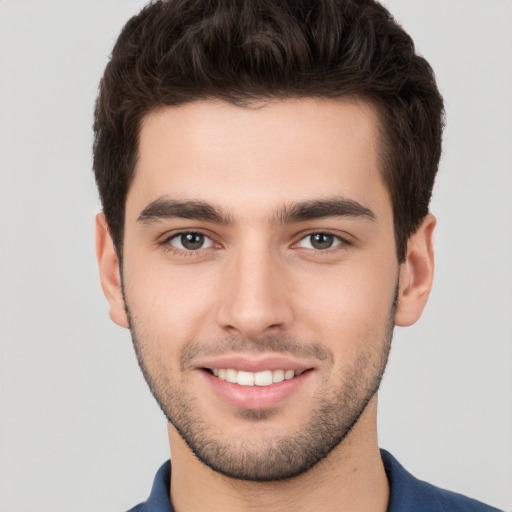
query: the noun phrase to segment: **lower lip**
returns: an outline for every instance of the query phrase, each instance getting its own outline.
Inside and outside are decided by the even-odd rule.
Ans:
[[[277,383],[266,386],[243,386],[225,381],[218,378],[208,372],[203,371],[207,381],[217,395],[226,402],[231,405],[238,408],[255,410],[268,409],[276,406],[281,402],[297,392],[301,385],[308,379],[313,371],[309,370],[296,377]]]

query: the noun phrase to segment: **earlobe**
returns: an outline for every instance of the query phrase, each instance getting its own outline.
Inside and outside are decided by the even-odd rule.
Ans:
[[[126,312],[121,283],[119,260],[112,241],[105,215],[101,212],[96,217],[95,233],[96,243],[96,253],[99,269],[101,285],[105,296],[110,306],[109,316],[114,322],[122,327],[129,328],[129,322]]]
[[[408,242],[406,258],[400,269],[400,285],[395,324],[399,326],[408,326],[413,324],[419,319],[426,304],[432,286],[434,267],[434,245],[433,236],[436,220],[434,216],[429,213],[425,218],[418,229],[410,238]]]

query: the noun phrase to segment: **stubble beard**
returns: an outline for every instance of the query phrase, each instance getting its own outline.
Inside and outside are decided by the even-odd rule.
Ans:
[[[392,340],[397,300],[396,294],[386,324],[375,340],[365,340],[361,342],[367,347],[350,366],[346,367],[327,391],[323,387],[312,400],[316,406],[312,409],[307,422],[299,425],[294,433],[261,441],[255,441],[251,438],[223,440],[215,436],[215,430],[205,419],[197,399],[186,387],[170,381],[170,376],[165,372],[154,368],[156,359],[150,358],[147,340],[143,340],[127,307],[132,338],[139,365],[153,395],[166,417],[199,460],[213,470],[228,477],[250,481],[267,482],[288,479],[303,474],[327,456],[345,440],[378,390],[386,367]],[[248,346],[258,346],[257,351],[274,350],[279,344],[280,336],[273,336],[253,344],[246,340],[230,338],[229,346],[246,350]],[[241,410],[240,415],[254,428],[272,416],[275,410]],[[286,346],[295,343],[303,350],[313,350],[318,343],[305,343],[283,335],[281,342]]]

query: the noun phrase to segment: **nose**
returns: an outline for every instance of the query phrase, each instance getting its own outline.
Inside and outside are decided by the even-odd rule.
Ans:
[[[293,318],[291,295],[291,286],[286,277],[286,272],[278,255],[272,253],[271,249],[266,249],[242,251],[230,258],[221,287],[219,306],[217,312],[219,326],[230,334],[254,340],[289,329]]]

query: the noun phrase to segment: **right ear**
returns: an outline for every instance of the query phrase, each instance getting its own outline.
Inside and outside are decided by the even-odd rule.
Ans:
[[[129,328],[129,323],[122,291],[119,260],[113,243],[104,213],[101,212],[97,214],[95,227],[96,253],[99,269],[101,285],[105,296],[110,306],[109,314],[111,319],[117,324],[122,327]]]

